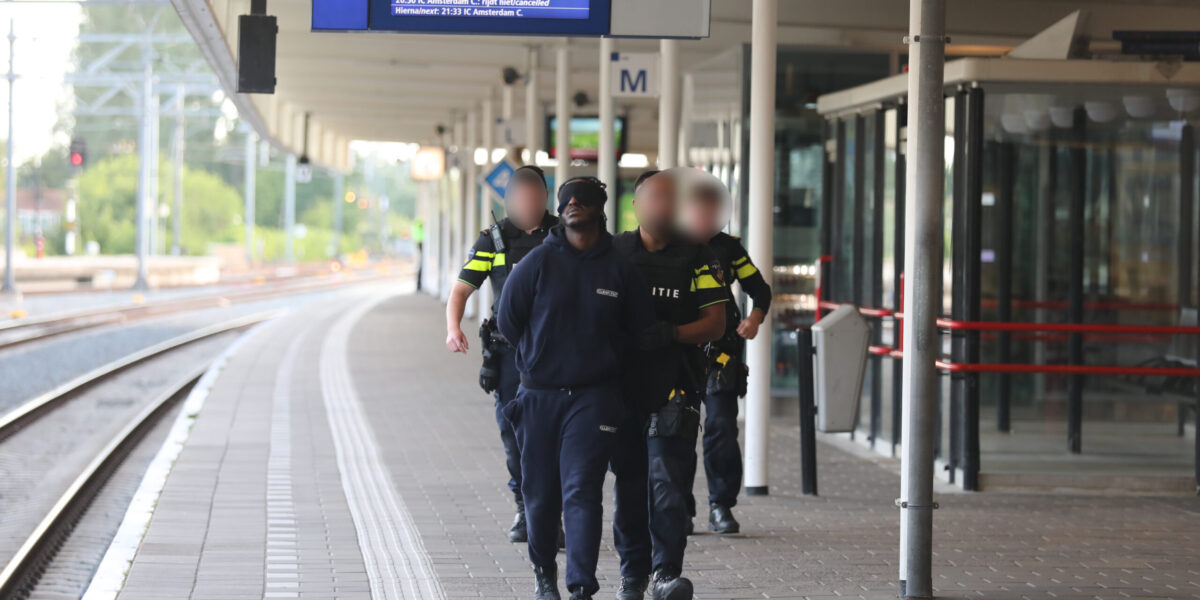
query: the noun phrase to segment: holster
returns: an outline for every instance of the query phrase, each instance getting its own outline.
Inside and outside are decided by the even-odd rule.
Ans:
[[[493,393],[499,387],[500,373],[500,357],[496,351],[495,331],[496,331],[494,319],[486,319],[480,325],[481,352],[483,359],[479,375],[479,385],[487,393]]]
[[[679,437],[693,441],[697,439],[700,423],[700,412],[698,407],[692,405],[686,393],[675,393],[662,408],[650,415],[647,433],[648,437]]]
[[[748,378],[749,371],[742,358],[742,351],[745,343],[735,343],[728,344],[713,343],[706,346],[705,351],[709,364],[706,389],[708,393],[727,392],[735,392],[738,397],[743,397],[747,392]]]

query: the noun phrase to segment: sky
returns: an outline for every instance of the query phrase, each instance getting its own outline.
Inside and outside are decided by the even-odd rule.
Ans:
[[[52,132],[60,108],[72,99],[71,89],[64,84],[64,76],[71,66],[71,54],[75,46],[81,19],[81,11],[78,4],[71,2],[18,1],[0,3],[0,73],[7,73],[10,52],[7,36],[10,19],[15,29],[14,69],[17,77],[14,88],[14,151],[17,165],[42,154],[55,143]],[[8,83],[0,76],[0,132],[0,138],[7,138]],[[65,145],[67,140],[61,139],[58,144]]]

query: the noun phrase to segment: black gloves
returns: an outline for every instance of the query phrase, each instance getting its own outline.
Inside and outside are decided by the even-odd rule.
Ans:
[[[677,330],[676,326],[665,321],[657,321],[643,332],[639,341],[639,349],[645,351],[650,351],[659,350],[667,347],[676,342],[677,336]]]

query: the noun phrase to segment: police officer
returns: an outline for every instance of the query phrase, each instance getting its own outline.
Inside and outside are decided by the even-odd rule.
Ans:
[[[667,600],[692,599],[692,582],[681,576],[690,514],[687,506],[689,467],[694,471],[705,362],[700,345],[718,339],[725,330],[725,306],[729,299],[716,258],[706,246],[689,241],[676,227],[676,176],[671,173],[646,173],[635,186],[634,205],[640,228],[617,235],[613,245],[635,264],[650,285],[657,322],[642,338],[641,385],[649,410],[645,436],[648,477],[635,492],[636,452],[630,449],[615,457],[612,467],[617,476],[617,507],[614,519],[615,544],[621,556],[622,583],[617,597],[623,600],[643,598],[648,576],[653,572],[652,598]],[[645,556],[645,527],[633,517],[636,494],[644,490],[648,482],[650,557]]]
[[[490,280],[495,297],[499,299],[511,269],[546,238],[551,227],[559,221],[546,210],[549,194],[544,174],[537,166],[524,166],[517,169],[511,177],[505,193],[506,218],[481,232],[468,257],[451,292],[446,311],[447,332],[446,345],[453,352],[467,353],[468,342],[460,326],[467,300],[486,280]],[[506,465],[510,478],[508,485],[515,498],[516,512],[508,534],[510,542],[527,542],[525,514],[521,490],[520,450],[511,426],[501,413],[502,408],[515,397],[519,381],[513,346],[495,332],[494,318],[485,323],[480,332],[484,362],[480,375],[480,386],[495,397],[495,414],[506,456]],[[491,306],[493,318],[496,308]]]
[[[566,583],[573,599],[591,598],[600,589],[595,575],[601,535],[603,485],[606,467],[621,424],[623,402],[619,380],[638,335],[654,322],[654,310],[646,284],[634,266],[612,249],[612,237],[605,231],[603,206],[607,198],[602,184],[593,177],[567,181],[557,193],[562,226],[554,227],[545,242],[531,252],[513,271],[498,303],[497,318],[501,333],[515,344],[520,383],[516,400],[505,407],[504,415],[514,423],[522,451],[522,489],[528,521],[529,555],[535,571],[535,595],[538,600],[558,599],[556,545],[558,514],[562,513],[566,536]]]
[[[739,239],[720,231],[728,221],[728,194],[719,180],[705,173],[694,171],[686,197],[686,227],[691,238],[696,241],[705,242],[717,257],[726,283],[737,281],[753,302],[753,308],[744,319],[729,287],[730,302],[726,303],[726,328],[723,337],[705,346],[709,362],[704,402],[705,414],[703,440],[704,465],[708,484],[709,530],[721,534],[732,534],[740,532],[740,525],[732,513],[742,481],[742,460],[738,439],[737,417],[739,397],[745,395],[748,371],[744,363],[745,340],[754,338],[768,311],[772,297],[770,287],[750,259]],[[691,514],[695,516],[695,499],[689,494]]]

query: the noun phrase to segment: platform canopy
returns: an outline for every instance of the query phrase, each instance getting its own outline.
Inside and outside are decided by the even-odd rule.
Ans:
[[[303,150],[305,113],[310,116],[308,154],[314,162],[335,168],[348,167],[347,145],[352,140],[430,142],[437,124],[450,124],[455,114],[475,109],[489,96],[497,99],[497,115],[504,66],[526,73],[530,47],[538,49],[539,98],[548,111],[553,109],[554,51],[563,38],[310,32],[311,0],[268,0],[268,13],[279,17],[276,94],[248,96],[234,93],[236,81],[237,16],[249,13],[250,0],[171,0],[240,111],[262,137],[296,154]],[[949,3],[950,55],[1000,55],[1081,6],[1089,10],[1088,29],[1104,40],[1113,29],[1155,29],[1167,24],[1200,22],[1200,9],[1193,0],[999,0],[984,2],[962,0]],[[831,49],[901,52],[908,23],[907,3],[890,0],[786,0],[779,5],[779,44]],[[713,0],[710,38],[680,43],[680,65],[685,71],[749,40],[751,3],[745,0]],[[571,91],[585,91],[592,105],[576,108],[576,114],[595,114],[599,64],[598,39],[577,38],[569,40],[572,64]],[[618,100],[618,112],[629,115],[628,151],[652,154],[657,145],[656,100]],[[654,52],[659,47],[655,39],[617,40],[617,50],[623,52]],[[518,82],[515,94],[518,108],[523,100],[525,86]]]

